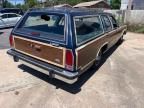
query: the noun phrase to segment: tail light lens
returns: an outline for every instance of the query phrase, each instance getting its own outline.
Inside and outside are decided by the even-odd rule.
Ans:
[[[9,37],[9,42],[11,47],[13,47],[13,36],[11,34]]]
[[[66,66],[65,64],[66,69],[73,71],[74,59],[73,52],[70,50],[66,50]]]

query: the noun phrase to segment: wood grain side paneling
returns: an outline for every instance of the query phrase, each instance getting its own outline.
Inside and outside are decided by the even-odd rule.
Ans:
[[[102,46],[106,43],[108,44],[108,48],[109,48],[115,44],[118,40],[119,39],[124,28],[119,28],[117,29],[112,31],[108,33],[107,33],[104,35],[89,42],[83,45],[76,49],[76,53],[77,57],[76,55],[77,59],[76,57],[77,63],[76,61],[77,65],[76,63],[77,66],[77,69],[82,68],[82,69],[86,68],[86,66],[95,60],[98,52]]]
[[[89,44],[85,44],[84,47],[81,48],[76,50],[77,54],[77,69],[81,67],[81,68],[85,68],[85,66],[91,62],[92,60],[93,62],[95,58],[96,60],[96,56],[99,50],[99,49],[103,43],[104,44],[107,40],[108,42],[108,38],[106,37],[102,38],[96,40]]]
[[[64,67],[65,59],[64,54],[65,56],[64,52],[65,54],[65,49],[64,49],[61,47],[56,47],[45,44],[35,41],[23,38],[18,37],[14,37],[15,49],[30,56],[31,56],[44,61],[49,63],[52,64],[62,67]]]

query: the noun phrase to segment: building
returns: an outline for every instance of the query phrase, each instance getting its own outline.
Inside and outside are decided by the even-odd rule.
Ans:
[[[74,6],[74,8],[100,8],[107,9],[111,9],[110,5],[104,0],[94,0],[96,1],[84,2],[80,3]]]
[[[59,4],[61,5],[56,5],[53,7],[62,7],[73,8],[71,5],[67,4]]]
[[[144,10],[144,0],[132,0],[132,4],[130,8],[133,10]],[[129,8],[128,7],[129,0],[121,0],[121,10],[125,10]]]

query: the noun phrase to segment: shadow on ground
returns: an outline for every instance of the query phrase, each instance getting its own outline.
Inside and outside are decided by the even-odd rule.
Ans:
[[[56,86],[56,89],[60,89],[59,88],[64,90],[70,93],[75,94],[81,91],[81,87],[88,81],[91,76],[97,72],[97,71],[105,62],[110,56],[118,47],[118,45],[116,45],[113,47],[106,53],[105,54],[103,57],[103,59],[101,63],[98,67],[92,68],[88,70],[86,71],[88,72],[86,72],[80,76],[78,81],[73,84],[68,84],[62,81],[56,79],[52,79],[47,75],[28,67],[24,65],[19,65],[18,67],[24,71],[25,72],[27,72],[38,78],[39,78],[44,81],[54,85]]]

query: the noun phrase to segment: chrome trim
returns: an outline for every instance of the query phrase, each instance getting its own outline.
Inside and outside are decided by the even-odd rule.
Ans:
[[[105,37],[106,36],[108,35],[106,34],[104,34],[104,35],[94,39],[94,40],[91,41],[79,47],[75,50],[76,54],[76,69],[78,69],[78,50],[79,50],[94,42],[100,39]]]
[[[93,62],[96,60],[94,59],[92,60],[88,63],[82,67],[80,65],[80,69],[83,70]]]
[[[105,33],[104,30],[101,18],[100,19],[100,15],[87,15],[83,16],[74,16],[73,19],[75,32],[76,46],[78,46],[86,42],[88,42],[88,41],[96,38],[99,37]],[[75,18],[87,18],[88,17],[98,17],[100,21],[100,22],[103,32],[95,37],[93,37],[87,40],[80,43],[77,42],[77,38],[76,35],[77,37],[76,31],[76,27]]]
[[[7,53],[10,57],[11,58],[15,59],[13,58],[15,58],[23,64],[25,64],[25,65],[30,67],[34,69],[39,71],[48,75],[53,75],[49,77],[54,78],[56,78],[64,81],[68,83],[71,82],[76,81],[78,80],[79,72],[70,72],[60,68],[56,67],[54,69],[54,66],[51,67],[49,63],[48,66],[46,65],[41,64],[35,61],[31,60],[28,58],[24,57],[21,55],[19,55],[19,53],[14,51],[14,50],[11,49],[7,51]],[[54,77],[55,76],[57,77]]]
[[[49,39],[44,39],[41,37],[34,38],[37,39],[44,40],[45,41],[46,40],[51,42],[58,43],[63,45],[67,45],[67,41],[66,38],[67,34],[66,31],[67,33],[68,23],[68,15],[67,15],[64,13],[51,12],[47,12],[45,13],[55,14],[59,14],[64,15],[65,18],[63,19],[65,19],[64,24],[64,39],[60,41],[63,41],[61,42],[57,42],[58,39],[51,40]],[[19,22],[15,27],[13,31],[21,35],[27,35],[24,33],[17,32],[17,29],[19,25],[25,16],[29,13],[31,12],[29,10],[19,21]],[[28,35],[26,36],[24,37],[33,37]],[[35,13],[36,13],[36,12],[35,11]]]
[[[27,55],[38,59],[44,61],[48,63],[53,64],[60,67],[64,68],[65,66],[65,48],[61,47],[52,46],[52,45],[41,42],[33,40],[20,37],[15,37],[14,35],[14,39],[17,38],[28,41],[40,44],[51,47],[58,49],[63,50],[63,64],[56,63],[52,61],[47,60],[43,58],[39,57],[36,56],[28,53],[16,48],[17,47],[14,47],[16,51],[20,52]],[[14,43],[14,45],[15,45],[15,44]]]
[[[103,47],[106,45],[108,45],[108,42],[104,42],[106,43],[102,44],[98,51],[96,55],[97,58],[98,56],[98,55],[102,48]],[[104,52],[105,53],[107,50]]]
[[[108,20],[109,18],[112,28],[112,30],[116,30],[115,29],[113,25],[112,20],[111,21],[109,14],[108,16]],[[116,29],[117,29],[117,28],[116,27]]]
[[[111,30],[107,31],[104,30],[105,33],[107,33],[114,30],[113,27],[113,26],[109,17],[109,15],[100,15],[101,21],[104,22],[104,18],[103,20],[102,16],[106,16],[109,20],[111,24]],[[104,24],[102,24],[103,26],[104,28]]]
[[[74,58],[74,54],[72,50],[73,49],[65,49],[65,55],[64,60],[65,58],[64,62],[65,60],[64,64],[65,62],[64,66],[65,64],[65,69],[67,64],[66,63],[66,52],[67,50],[71,51],[73,58],[73,63],[72,70],[69,71],[73,71],[74,69],[74,61],[75,63]]]
[[[29,67],[34,69],[47,75],[50,75],[49,71],[46,70],[38,67],[29,63],[26,62],[22,60],[20,60],[21,63]],[[74,83],[79,79],[77,78],[76,78],[72,80],[70,80],[66,78],[62,77],[58,75],[54,74],[53,77],[54,78],[58,79],[70,84]],[[76,75],[77,73],[76,74],[65,71],[63,71],[62,74],[66,76],[72,77]],[[61,72],[59,72],[55,70],[55,72],[59,73]],[[40,64],[39,63],[39,65],[40,65]]]

